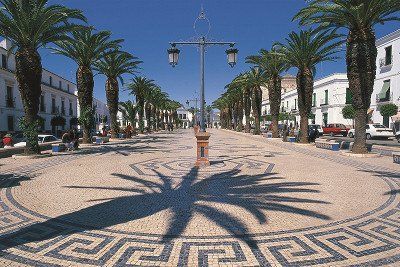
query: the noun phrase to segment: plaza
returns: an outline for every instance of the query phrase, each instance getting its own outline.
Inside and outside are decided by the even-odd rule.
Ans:
[[[210,167],[194,168],[195,156],[195,137],[192,129],[180,129],[174,132],[163,131],[97,146],[64,155],[35,159],[16,160],[11,158],[0,159],[0,266],[253,266],[304,266],[317,265],[340,266],[368,266],[395,265],[400,256],[399,186],[400,170],[390,157],[366,158],[346,157],[338,152],[318,149],[310,145],[284,143],[278,139],[272,139],[224,130],[210,129]]]

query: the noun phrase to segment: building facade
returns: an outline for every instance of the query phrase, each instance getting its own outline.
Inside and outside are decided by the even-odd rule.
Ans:
[[[66,124],[57,130],[70,129],[72,119],[77,117],[77,96],[73,93],[77,90],[75,84],[43,68],[42,81],[42,93],[40,97],[39,115],[44,121],[41,131],[48,133],[55,133],[56,129],[51,123],[52,118],[56,116],[61,116],[65,118]],[[0,131],[7,132],[19,131],[20,129],[18,125],[19,119],[24,116],[24,111],[17,81],[15,75],[15,54],[7,55],[11,45],[10,41],[4,40],[0,44],[1,63],[0,72]]]
[[[191,112],[183,107],[181,107],[177,109],[177,114],[180,121],[181,119],[182,124],[181,124],[183,128],[190,128],[188,127],[192,126],[193,116]]]
[[[395,120],[400,120],[400,114],[391,118],[382,116],[379,111],[381,106],[385,104],[392,103],[400,107],[400,29],[382,38],[378,39],[376,44],[378,49],[377,64],[377,70],[375,83],[371,101],[372,120],[375,122],[384,124],[388,126]]]
[[[377,47],[378,51],[377,62],[377,70],[373,93],[371,97],[371,106],[368,112],[373,123],[380,123],[390,127],[394,121],[400,120],[400,113],[390,118],[388,117],[384,118],[380,113],[380,107],[385,104],[392,103],[400,107],[400,29],[394,32],[377,40]],[[349,119],[345,119],[342,114],[342,108],[352,103],[352,96],[349,90],[349,85],[346,73],[335,73],[314,82],[314,90],[312,102],[312,113],[310,117],[310,123],[322,125],[333,123],[341,123],[350,127],[353,125],[353,121]],[[295,83],[288,83],[286,88],[282,88],[281,112],[291,114],[295,122],[299,122],[298,104],[297,101],[298,97]],[[269,99],[263,97],[262,115],[270,115]]]

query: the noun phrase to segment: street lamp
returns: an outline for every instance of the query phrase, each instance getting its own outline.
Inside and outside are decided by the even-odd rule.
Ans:
[[[180,50],[178,49],[174,46],[171,47],[171,48],[167,50],[169,57],[169,64],[173,67],[175,67],[178,63],[179,56]]]
[[[171,46],[168,50],[169,62],[172,67],[177,66],[179,54],[180,50],[176,48],[176,45],[194,45],[199,47],[200,55],[200,86],[201,90],[200,109],[200,132],[196,134],[197,142],[197,157],[196,166],[205,165],[209,165],[208,155],[208,151],[209,135],[206,131],[205,126],[205,109],[204,105],[205,101],[204,78],[204,69],[205,47],[215,45],[228,45],[231,47],[226,51],[228,63],[231,67],[234,67],[237,61],[237,56],[238,50],[234,48],[235,42],[228,42],[208,41],[207,38],[208,33],[210,31],[211,27],[210,23],[204,12],[203,7],[199,15],[194,24],[194,29],[197,35],[196,27],[196,23],[201,20],[207,21],[208,25],[208,32],[199,36],[198,37],[197,41],[175,42],[170,42]]]
[[[237,57],[238,49],[234,48],[230,48],[226,50],[227,57],[228,61],[228,63],[232,68],[236,65],[237,59]]]

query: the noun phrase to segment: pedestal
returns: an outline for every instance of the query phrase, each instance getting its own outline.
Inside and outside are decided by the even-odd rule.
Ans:
[[[210,165],[209,158],[209,142],[210,134],[206,132],[199,132],[196,134],[197,144],[197,159],[195,165],[197,167],[201,167],[208,166]]]

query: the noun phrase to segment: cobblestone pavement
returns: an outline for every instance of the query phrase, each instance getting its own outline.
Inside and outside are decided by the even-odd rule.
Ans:
[[[399,196],[400,168],[387,157],[364,159],[346,157],[337,152],[321,150],[305,145],[298,145],[231,132],[211,129],[210,149],[211,166],[203,169],[194,169],[195,141],[192,130],[182,130],[172,133],[165,132],[136,138],[122,143],[113,143],[72,154],[39,159],[22,160],[0,159],[0,266],[271,266],[363,266],[400,265],[400,207]]]

